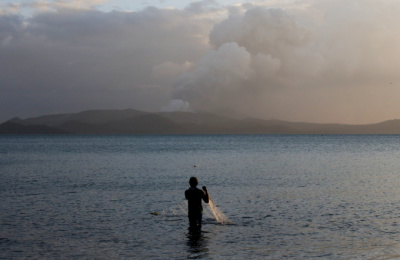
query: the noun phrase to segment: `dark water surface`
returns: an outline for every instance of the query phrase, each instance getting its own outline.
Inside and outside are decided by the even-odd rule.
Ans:
[[[44,258],[101,259],[288,259],[400,259],[400,136],[319,136],[307,135],[271,136],[253,135],[245,136],[212,135],[208,136],[0,136],[0,259]],[[199,186],[206,185],[215,203],[234,224],[220,225],[208,214],[201,233],[189,233],[187,219],[180,207],[185,208],[184,193],[191,175],[199,177]],[[156,211],[161,215],[151,215]]]

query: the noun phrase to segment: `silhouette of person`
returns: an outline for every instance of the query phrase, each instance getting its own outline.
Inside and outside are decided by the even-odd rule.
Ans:
[[[191,177],[189,181],[190,187],[189,189],[185,191],[185,197],[188,201],[188,212],[189,224],[191,229],[199,229],[201,228],[202,220],[202,214],[203,210],[202,203],[202,199],[205,203],[209,203],[209,197],[207,189],[204,185],[202,188],[202,190],[197,188],[198,183],[198,179],[195,177]]]

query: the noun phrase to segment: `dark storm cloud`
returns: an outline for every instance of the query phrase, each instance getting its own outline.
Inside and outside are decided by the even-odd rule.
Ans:
[[[6,119],[12,115],[23,117],[46,113],[63,112],[94,108],[125,108],[130,107],[153,110],[158,109],[169,99],[169,88],[152,75],[153,68],[167,61],[183,65],[189,60],[197,60],[208,48],[205,40],[211,27],[210,23],[198,22],[196,14],[178,10],[162,10],[155,8],[149,8],[137,13],[114,12],[106,13],[93,10],[62,9],[55,12],[42,12],[29,19],[16,15],[6,15],[0,16],[0,84],[2,94],[0,98],[1,119]]]

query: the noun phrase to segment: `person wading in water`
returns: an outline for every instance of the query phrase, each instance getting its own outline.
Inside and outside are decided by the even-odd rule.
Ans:
[[[195,177],[191,177],[189,181],[190,187],[189,189],[185,191],[185,197],[188,201],[188,215],[190,227],[192,229],[199,229],[201,228],[202,220],[202,214],[203,210],[202,203],[202,199],[205,203],[209,203],[209,197],[206,186],[202,186],[202,190],[197,188],[198,183],[198,179]]]

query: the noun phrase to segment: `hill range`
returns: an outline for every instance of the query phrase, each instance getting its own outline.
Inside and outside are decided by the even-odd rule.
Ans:
[[[374,124],[359,125],[337,124],[325,124],[290,122],[275,120],[264,120],[251,118],[239,119],[230,118],[208,113],[176,112],[164,112],[154,113],[141,111],[130,109],[124,110],[92,110],[75,113],[48,115],[32,118],[24,119],[14,118],[0,124],[0,134],[86,134],[101,135],[158,134],[400,134],[400,120],[392,120]]]

